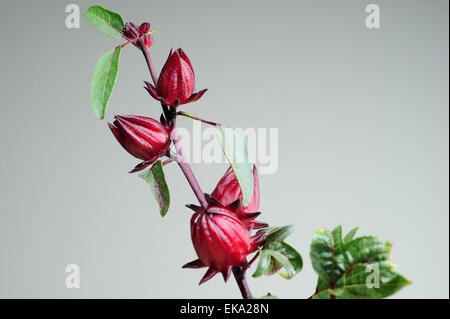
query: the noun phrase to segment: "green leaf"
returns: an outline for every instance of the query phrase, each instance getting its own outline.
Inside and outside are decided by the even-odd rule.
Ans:
[[[333,241],[335,246],[335,254],[339,254],[342,250],[343,246],[342,235],[342,227],[340,224],[339,226],[335,228],[332,232]]]
[[[334,258],[333,254],[334,248],[332,235],[330,231],[324,229],[320,229],[314,234],[311,246],[310,256],[313,268],[320,277],[323,278],[326,282],[330,282],[335,276],[339,276],[339,272],[336,274],[334,274]]]
[[[288,259],[293,268],[293,272],[287,274],[279,272],[284,266],[278,259],[272,258],[271,260],[271,264],[269,269],[266,273],[266,275],[271,275],[275,273],[279,273],[283,277],[286,279],[289,279],[302,270],[303,264],[302,258],[300,254],[291,246],[285,242],[275,241],[267,247],[264,251],[275,251],[279,253]]]
[[[257,268],[253,274],[252,276],[256,278],[266,273],[269,269],[271,261],[271,256],[264,251],[260,250],[260,254],[258,262]]]
[[[278,273],[283,277],[287,279],[291,278],[296,274],[301,271],[303,264],[301,255],[291,246],[283,241],[288,236],[292,233],[293,228],[291,224],[290,226],[264,228],[258,232],[264,232],[265,239],[264,244],[259,250],[260,255],[257,268],[253,276],[258,277],[264,274],[267,276]],[[287,273],[281,273],[280,270],[284,267]]]
[[[121,50],[121,46],[119,46],[114,49],[105,53],[98,61],[96,65],[90,91],[90,97],[91,105],[96,116],[100,119],[104,118],[106,107],[114,86],[118,70],[119,61]]]
[[[280,275],[284,276],[287,279],[289,279],[302,270],[303,265],[303,261],[301,256],[293,247],[288,244],[284,242],[279,243],[282,246],[277,249],[278,253],[279,252],[283,255],[288,258],[294,269],[294,271],[293,275],[287,277],[280,273]]]
[[[345,242],[343,243],[347,243],[351,241],[354,237],[359,229],[359,227],[356,227],[354,228],[345,236],[343,241]]]
[[[88,10],[84,15],[86,19],[98,29],[102,33],[107,36],[115,38],[121,38],[121,30],[124,26],[124,22],[121,16],[114,12],[108,10],[100,6],[91,6]]]
[[[159,205],[160,209],[160,213],[163,218],[166,214],[170,204],[170,194],[168,186],[165,177],[161,160],[158,160],[150,169],[143,172],[139,174],[139,177],[143,178],[151,187],[155,198]]]
[[[318,273],[319,277],[317,287],[317,293],[312,297],[318,299],[334,297],[345,299],[354,298],[386,298],[410,283],[409,281],[399,274],[390,260],[391,244],[374,236],[364,236],[353,239],[358,228],[354,228],[342,241],[342,228],[339,226],[331,232],[324,229],[317,230],[313,238],[310,254],[314,270]]]
[[[267,233],[264,245],[264,247],[266,247],[272,243],[276,241],[282,241],[288,237],[292,232],[293,230],[293,226],[291,225],[286,225],[288,226],[278,227],[273,227],[262,230]]]
[[[319,293],[312,297],[315,299],[329,299],[332,294],[341,299],[372,299],[385,298],[395,293],[404,287],[410,284],[410,281],[405,278],[397,272],[393,263],[388,261],[376,263],[379,275],[379,284],[377,288],[372,277],[375,271],[374,268],[370,268],[368,272],[367,264],[360,263],[355,265],[353,269],[344,275],[336,284],[336,289],[326,289],[319,291]],[[368,286],[369,282],[372,286]]]
[[[233,170],[242,192],[243,198],[243,206],[246,207],[249,203],[253,194],[253,165],[249,160],[247,146],[244,136],[241,131],[233,128],[222,125],[216,125],[218,139],[225,157],[232,167]]]
[[[347,246],[347,251],[348,259],[347,264],[349,265],[353,263],[370,262],[372,263],[377,262],[389,260],[390,254],[392,248],[392,244],[388,242],[385,242],[378,238],[374,236],[362,236],[364,237],[359,237],[351,241]],[[351,261],[349,258],[351,255]]]
[[[270,265],[268,269],[265,274],[266,276],[270,276],[274,274],[279,273],[279,272],[283,267],[280,263],[271,256],[270,257]]]
[[[342,289],[343,293],[340,298],[352,299],[369,298],[384,298],[393,294],[402,288],[410,284],[408,280],[402,276],[397,272],[396,267],[391,261],[384,261],[372,264],[368,268],[368,264],[362,263],[356,264],[351,271],[345,273],[337,283],[336,286]],[[378,285],[376,285],[375,274],[379,276]]]
[[[277,262],[287,271],[287,278],[292,278],[296,273],[294,266],[288,258],[280,252],[275,250],[270,249],[266,249],[265,252],[268,254]]]

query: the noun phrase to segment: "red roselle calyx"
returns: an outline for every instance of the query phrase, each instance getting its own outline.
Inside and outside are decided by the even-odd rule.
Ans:
[[[237,201],[235,200],[240,200],[239,203],[243,201],[242,191],[231,166],[230,166],[215,188],[211,195],[212,199],[218,202],[217,204],[223,207],[228,207]],[[262,213],[258,212],[260,203],[259,181],[256,166],[253,166],[253,194],[247,206],[245,207],[240,206],[236,207],[236,214],[237,216],[247,228],[260,229],[258,228],[268,227],[268,223],[261,222],[254,220]]]
[[[205,210],[200,210],[192,206],[188,206],[198,211],[191,217],[191,237],[198,259],[191,262],[183,266],[183,268],[197,268],[208,267],[208,270],[201,280],[199,285],[210,279],[219,272],[222,273],[224,280],[227,281],[230,275],[233,266],[240,266],[245,268],[248,266],[247,255],[255,251],[259,244],[263,234],[260,234],[250,237],[250,233],[246,227],[237,217],[232,211],[221,207],[210,207]]]
[[[168,58],[159,76],[157,83],[156,88],[147,81],[145,87],[152,97],[169,106],[176,107],[180,105],[196,101],[201,98],[207,89],[194,93],[195,87],[195,76],[193,68],[189,59],[182,49],[178,49],[174,52],[171,50]]]
[[[130,173],[136,172],[144,169],[148,166],[156,161],[160,157],[165,155],[170,145],[170,131],[162,124],[156,120],[147,117],[130,115],[128,116],[115,116],[114,124],[108,123],[108,125],[115,137],[125,150],[133,156],[144,161],[136,166]]]

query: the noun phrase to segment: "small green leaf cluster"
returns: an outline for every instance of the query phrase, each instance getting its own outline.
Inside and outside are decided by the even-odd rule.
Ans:
[[[286,279],[291,279],[302,269],[303,263],[301,255],[291,246],[284,241],[293,231],[293,227],[290,225],[287,226],[279,227],[273,227],[262,230],[265,234],[264,244],[259,249],[259,258],[256,270],[253,274],[253,277],[259,277],[263,275],[269,276],[277,273]],[[283,268],[285,272],[280,272]]]
[[[314,299],[327,299],[334,298],[349,299],[362,298],[367,299],[388,297],[404,287],[411,282],[399,274],[394,263],[390,259],[390,254],[392,247],[391,243],[382,240],[374,236],[365,236],[354,238],[358,228],[353,229],[342,239],[342,227],[338,226],[332,232],[321,228],[314,234],[311,246],[310,255],[313,268],[319,277],[316,292],[313,296]]]

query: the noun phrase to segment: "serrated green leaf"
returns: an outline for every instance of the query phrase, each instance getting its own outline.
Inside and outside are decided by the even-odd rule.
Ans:
[[[92,108],[97,118],[102,119],[104,118],[106,107],[109,99],[113,90],[117,74],[121,50],[121,46],[119,46],[114,49],[105,53],[98,61],[95,68],[90,90],[90,99]]]
[[[158,160],[151,168],[139,174],[139,177],[143,178],[150,186],[152,190],[154,197],[159,204],[160,212],[161,216],[164,217],[168,210],[170,203],[170,194],[168,186],[165,177],[161,160]]]
[[[402,288],[410,284],[408,280],[399,274],[395,269],[395,265],[389,261],[382,261],[373,264],[361,263],[355,265],[350,272],[344,274],[336,284],[337,287],[343,290],[343,294],[339,296],[340,298],[353,299],[385,298],[393,294]],[[379,279],[375,280],[376,272]],[[376,284],[378,280],[378,287]]]
[[[233,170],[242,192],[243,198],[243,206],[246,207],[249,203],[253,194],[253,165],[249,160],[247,145],[244,136],[241,131],[233,128],[222,125],[216,125],[218,139],[225,157],[232,167]]]
[[[91,6],[88,10],[84,15],[86,19],[98,29],[102,33],[107,36],[115,38],[121,38],[121,30],[124,26],[124,22],[121,16],[116,13],[106,9],[100,6]]]
[[[334,272],[334,257],[333,253],[334,249],[332,235],[330,231],[324,229],[320,229],[313,235],[313,240],[311,246],[310,255],[313,268],[319,276],[323,278],[326,282],[330,282]]]
[[[375,286],[373,281],[369,276],[373,275],[371,271],[367,271],[370,264],[356,264],[353,269],[342,277],[336,284],[335,289],[326,289],[319,291],[320,292],[312,297],[315,299],[329,299],[333,293],[338,299],[374,299],[385,298],[390,296],[398,291],[402,288],[410,284],[410,281],[399,274],[394,268],[391,262],[385,261],[376,264],[379,270],[379,287]],[[368,279],[372,287],[368,286]]]
[[[389,260],[392,246],[389,242],[382,241],[382,240],[374,236],[362,236],[364,237],[359,237],[353,240],[347,244],[347,250],[348,254],[352,256],[352,260],[347,259],[347,266],[358,263],[364,262],[368,262],[372,263],[384,261]]]
[[[384,298],[389,296],[411,283],[396,271],[395,266],[389,259],[392,245],[374,236],[364,236],[352,239],[358,228],[354,228],[341,242],[342,229],[338,227],[332,232],[322,229],[315,233],[311,247],[311,258],[314,270],[319,274],[316,294],[312,297],[318,299],[335,297],[343,299],[356,298]]]

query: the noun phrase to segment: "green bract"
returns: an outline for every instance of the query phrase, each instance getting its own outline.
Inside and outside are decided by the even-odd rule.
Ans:
[[[260,231],[265,232],[265,238],[264,243],[259,250],[259,258],[257,267],[252,277],[258,277],[262,275],[270,275],[278,273],[284,278],[289,279],[293,278],[303,268],[303,263],[301,255],[291,246],[284,241],[285,238],[290,235],[293,229],[291,225],[281,227],[271,227]],[[283,267],[286,272],[280,272]]]

